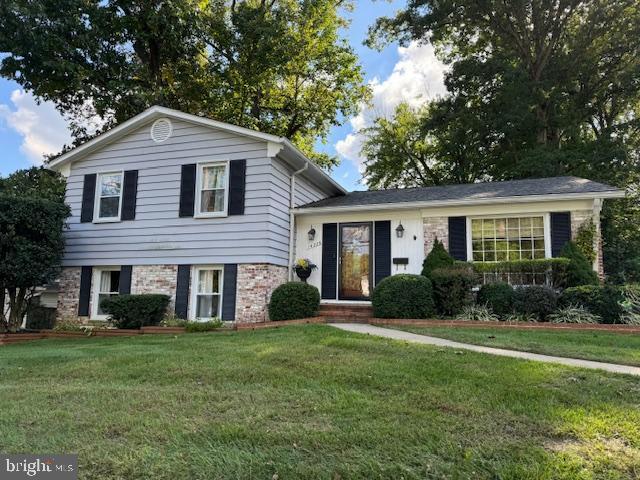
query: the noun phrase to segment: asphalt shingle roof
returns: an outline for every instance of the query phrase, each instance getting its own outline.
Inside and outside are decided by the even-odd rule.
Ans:
[[[343,207],[388,204],[456,200],[479,200],[522,196],[613,192],[619,191],[615,187],[582,178],[569,176],[492,182],[429,187],[364,191],[354,191],[342,196],[332,197],[304,205],[298,208]]]

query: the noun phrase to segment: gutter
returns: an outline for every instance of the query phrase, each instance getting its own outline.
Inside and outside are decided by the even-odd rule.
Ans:
[[[431,201],[386,203],[359,205],[296,208],[296,214],[309,214],[324,213],[351,212],[383,210],[422,209],[453,206],[466,206],[510,203],[546,202],[560,200],[584,200],[603,199],[622,198],[626,195],[622,189],[602,192],[594,192],[590,194],[581,193],[569,194],[532,195],[522,196],[500,197],[476,199],[463,199]]]
[[[293,279],[294,246],[295,236],[295,215],[294,211],[295,205],[295,196],[296,176],[307,170],[310,162],[307,159],[301,169],[295,171],[291,174],[290,189],[290,200],[289,241],[289,251],[288,274],[288,281],[292,281]]]

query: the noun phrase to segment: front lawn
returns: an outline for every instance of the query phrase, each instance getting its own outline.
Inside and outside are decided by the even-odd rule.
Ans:
[[[80,479],[345,479],[400,478],[547,479],[637,478],[640,471],[640,379],[546,364],[424,346],[353,334],[318,325],[222,334],[195,334],[172,337],[150,336],[43,341],[0,347],[0,452],[80,453]]]
[[[552,355],[631,365],[640,367],[640,335],[593,331],[526,330],[522,329],[479,327],[427,327],[393,326],[395,328],[415,333],[433,336],[466,343]]]

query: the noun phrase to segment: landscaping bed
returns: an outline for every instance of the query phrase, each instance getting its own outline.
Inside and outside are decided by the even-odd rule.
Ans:
[[[416,345],[345,332],[321,325],[305,325],[221,335],[140,335],[118,338],[94,338],[90,344],[68,340],[33,342],[0,349],[1,403],[0,430],[3,452],[14,453],[29,451],[79,453],[79,478],[126,479],[293,478],[299,479],[440,478],[496,478],[566,480],[580,478],[633,479],[640,469],[640,383],[637,378],[435,347]]]

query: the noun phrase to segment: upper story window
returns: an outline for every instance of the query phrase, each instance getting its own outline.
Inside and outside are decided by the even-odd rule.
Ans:
[[[120,220],[122,197],[123,172],[112,172],[98,174],[96,194],[95,215],[94,214],[95,221],[116,221]]]
[[[206,217],[211,216],[227,216],[228,178],[228,162],[216,162],[212,163],[200,164],[198,167],[197,190],[197,215]]]
[[[545,227],[545,220],[543,216],[530,216],[526,217],[490,218],[471,219],[471,247],[473,261],[485,262],[508,261],[545,258],[546,254]]]

